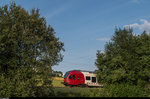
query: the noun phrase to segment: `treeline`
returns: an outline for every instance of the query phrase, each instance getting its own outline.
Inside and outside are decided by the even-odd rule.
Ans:
[[[55,77],[63,77],[63,73],[60,71],[53,71],[52,69],[52,76]]]
[[[99,83],[103,83],[108,88],[105,89],[105,93],[109,93],[110,96],[120,96],[120,94],[128,96],[132,96],[132,94],[139,96],[147,96],[147,94],[143,94],[143,91],[147,93],[150,89],[150,41],[150,34],[145,31],[138,35],[135,34],[131,28],[127,28],[121,29],[120,28],[115,30],[115,32],[110,41],[106,43],[105,48],[103,52],[99,50],[97,52],[97,58],[95,64],[98,68],[97,72],[97,76]],[[124,93],[120,92],[124,90],[129,90],[123,94]],[[108,86],[111,86],[109,90]],[[111,92],[110,90],[115,90]],[[137,89],[141,89],[140,91]],[[119,89],[119,90],[116,89],[120,88]]]
[[[39,9],[33,9],[29,12],[20,6],[17,6],[14,2],[9,5],[5,5],[1,7],[0,8],[0,97],[44,97],[53,96],[54,93],[52,87],[52,71],[51,67],[57,64],[62,61],[63,57],[60,52],[60,51],[64,51],[63,45],[64,46],[63,42],[59,41],[59,38],[56,38],[54,29],[49,25],[46,24],[46,22],[45,18],[40,16],[39,11]],[[42,85],[40,87],[36,85],[40,82],[38,81],[42,81]]]

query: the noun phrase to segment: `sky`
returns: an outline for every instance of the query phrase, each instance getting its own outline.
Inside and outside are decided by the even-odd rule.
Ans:
[[[29,11],[34,8],[39,8],[41,17],[45,17],[47,24],[54,28],[55,32],[56,32],[55,36],[59,38],[64,44],[65,52],[61,52],[64,57],[62,63],[61,61],[58,65],[51,67],[55,71],[61,71],[64,73],[70,70],[82,70],[93,71],[97,69],[95,65],[96,56],[97,50],[105,51],[104,50],[105,44],[110,40],[114,33],[116,26],[117,28],[132,27],[135,34],[141,34],[145,29],[148,33],[150,30],[150,0],[0,0],[0,6],[2,6],[6,4],[10,4],[13,1],[15,1],[17,5],[21,5],[24,8]]]

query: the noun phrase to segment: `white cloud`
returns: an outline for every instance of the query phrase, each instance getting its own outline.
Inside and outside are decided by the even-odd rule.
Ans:
[[[66,11],[72,7],[73,7],[73,3],[75,2],[71,1],[70,2],[63,4],[57,8],[52,11],[53,12],[48,12],[46,16],[47,19],[49,19],[56,16],[61,14],[62,13]]]
[[[146,21],[148,20],[143,19],[139,20],[143,23],[141,24],[136,23],[132,24],[123,26],[126,28],[130,28],[128,27],[133,28],[137,28],[142,31],[146,30],[144,31],[150,31],[150,22]]]
[[[103,37],[105,38],[99,38],[95,40],[104,41],[109,41],[111,39],[109,38]]]
[[[140,0],[132,0],[133,3],[135,3],[139,4],[140,2]]]
[[[50,18],[51,18],[61,13],[66,9],[64,8],[59,8],[57,9],[51,13],[50,13],[45,17]]]

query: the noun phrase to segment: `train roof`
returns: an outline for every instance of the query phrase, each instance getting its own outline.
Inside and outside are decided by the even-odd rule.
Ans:
[[[86,72],[90,73],[94,73],[95,75],[95,72],[94,71],[90,71],[82,70],[71,70],[67,72],[75,71]]]

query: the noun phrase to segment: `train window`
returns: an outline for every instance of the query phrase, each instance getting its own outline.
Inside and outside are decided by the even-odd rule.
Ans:
[[[90,76],[86,76],[86,80],[90,80]]]
[[[71,76],[70,74],[69,79],[72,79],[72,75]]]
[[[73,75],[73,79],[75,79],[75,75]]]
[[[66,72],[66,75],[65,73],[64,78],[66,78],[68,76],[70,72]]]
[[[92,77],[92,82],[96,82],[96,77]]]

